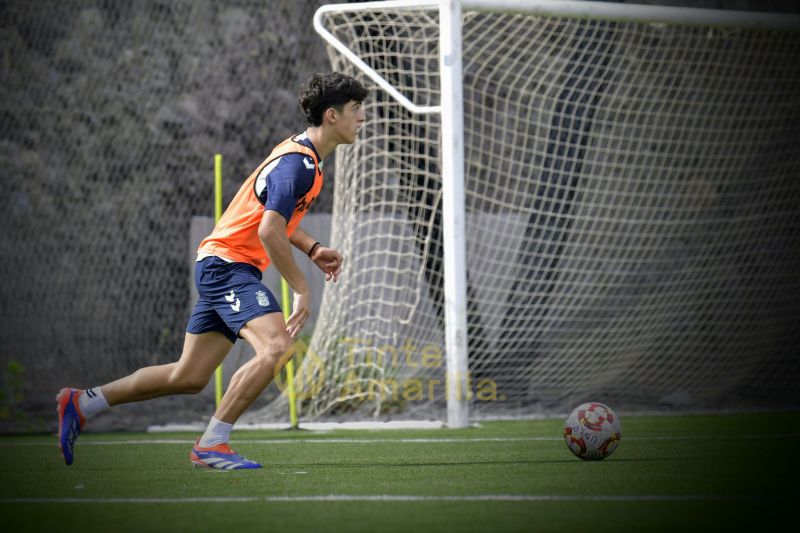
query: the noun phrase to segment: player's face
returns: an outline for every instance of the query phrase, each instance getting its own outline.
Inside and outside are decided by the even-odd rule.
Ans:
[[[365,122],[366,118],[364,110],[361,102],[351,101],[344,105],[341,112],[337,114],[337,120],[335,124],[337,133],[338,133],[342,143],[351,144],[355,141],[359,130]]]

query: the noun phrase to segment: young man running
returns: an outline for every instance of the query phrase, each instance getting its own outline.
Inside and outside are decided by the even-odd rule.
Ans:
[[[199,246],[194,278],[200,296],[188,323],[182,355],[177,362],[143,368],[126,377],[101,386],[83,390],[64,387],[57,396],[59,420],[59,448],[67,465],[73,463],[73,446],[87,419],[115,405],[175,394],[198,393],[203,389],[238,338],[244,338],[255,350],[254,357],[237,370],[205,432],[196,442],[189,455],[193,465],[224,470],[261,468],[260,464],[246,459],[232,450],[228,444],[233,424],[280,371],[281,357],[289,348],[310,314],[310,296],[306,279],[294,261],[290,244],[300,249],[326,274],[326,281],[337,281],[344,259],[337,250],[322,245],[297,226],[319,193],[323,182],[322,160],[340,144],[352,144],[366,118],[361,104],[368,91],[353,78],[338,73],[314,74],[301,88],[299,103],[308,121],[307,131],[281,142],[244,183],[210,235]],[[261,282],[262,273],[270,264],[274,265],[294,291],[292,314],[285,323],[276,299]]]

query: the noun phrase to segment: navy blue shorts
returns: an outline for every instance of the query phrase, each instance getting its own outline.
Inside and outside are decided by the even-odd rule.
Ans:
[[[254,266],[244,263],[229,263],[217,257],[209,256],[195,263],[195,283],[200,297],[191,314],[186,331],[195,334],[216,331],[222,333],[232,342],[236,342],[240,329],[251,320],[269,313],[282,312],[278,302],[266,286],[261,283],[262,272]]]

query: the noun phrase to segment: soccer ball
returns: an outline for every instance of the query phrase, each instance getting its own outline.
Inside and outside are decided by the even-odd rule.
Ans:
[[[563,434],[567,446],[574,455],[585,460],[599,460],[611,455],[618,445],[621,438],[621,423],[619,417],[607,406],[601,403],[589,402],[577,406],[566,419]]]

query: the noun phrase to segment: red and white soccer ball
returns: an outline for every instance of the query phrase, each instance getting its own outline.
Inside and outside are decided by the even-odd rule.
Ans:
[[[585,460],[599,460],[611,455],[618,445],[622,436],[620,419],[609,406],[596,402],[591,402],[578,405],[566,419],[563,435],[567,446],[574,455]]]

